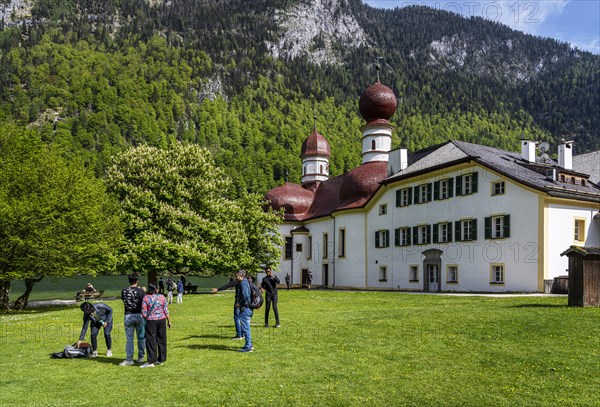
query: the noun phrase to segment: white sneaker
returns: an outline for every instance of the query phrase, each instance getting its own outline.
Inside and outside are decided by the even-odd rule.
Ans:
[[[106,356],[108,357],[112,357],[112,350],[108,349],[110,350],[107,350]]]
[[[121,366],[129,366],[134,365],[134,362],[129,360],[125,360],[118,364]]]
[[[141,368],[145,368],[154,367],[154,364],[152,363],[146,363],[148,362],[144,363],[144,364],[139,367]]]
[[[140,363],[144,363],[144,359],[145,361],[144,357],[140,357],[142,358],[138,358],[137,362]]]
[[[93,351],[91,357],[94,358],[98,356],[98,352],[97,351]]]

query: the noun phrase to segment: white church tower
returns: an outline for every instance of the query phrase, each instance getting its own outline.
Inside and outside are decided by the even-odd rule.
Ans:
[[[393,127],[390,123],[389,120],[396,110],[397,104],[396,98],[392,90],[386,86],[380,83],[378,78],[376,83],[372,85],[364,91],[359,100],[359,108],[361,115],[367,123],[361,127],[362,137],[362,164],[379,161],[388,162],[389,154],[391,148]]]

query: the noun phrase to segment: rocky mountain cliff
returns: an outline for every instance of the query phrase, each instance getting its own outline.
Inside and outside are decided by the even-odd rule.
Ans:
[[[350,113],[333,124],[325,112],[321,114],[322,130],[331,133],[334,143],[341,127],[356,127],[356,104],[361,91],[376,80],[375,64],[381,65],[380,80],[392,88],[401,102],[393,120],[399,130],[393,144],[419,148],[454,137],[505,147],[516,146],[520,136],[543,138],[556,143],[562,137],[576,140],[576,153],[600,149],[600,57],[553,40],[538,38],[480,18],[466,18],[447,12],[418,6],[389,10],[371,8],[356,0],[66,0],[2,0],[0,6],[0,93],[3,115],[27,126],[50,121],[57,115],[79,147],[93,151],[107,151],[89,120],[89,115],[101,117],[114,149],[143,140],[187,139],[213,146],[219,160],[228,154],[227,143],[208,141],[206,120],[214,120],[215,114],[200,117],[202,110],[226,109],[246,127],[251,119],[270,120],[262,116],[270,109],[289,118],[292,111],[304,112],[305,122],[283,145],[294,150],[312,126],[312,110],[333,109]],[[128,71],[126,79],[139,82],[137,95],[143,98],[133,106],[143,106],[137,114],[154,124],[133,126],[100,106],[110,106],[89,101],[86,92],[108,95],[116,89],[115,98],[126,98],[132,93],[118,79]],[[262,148],[269,154],[270,137],[281,138],[263,127],[245,131],[262,132]],[[102,76],[76,86],[71,76],[89,75]],[[349,154],[332,168],[341,171],[353,165]],[[244,111],[237,100],[251,98],[258,106]],[[282,179],[285,170],[273,170],[271,183]],[[229,139],[228,124],[218,130],[220,138]],[[170,106],[158,116],[157,100]],[[79,142],[83,129],[91,135]],[[102,53],[108,55],[108,61],[99,63]],[[244,150],[248,142],[235,141]],[[354,144],[340,136],[340,143]],[[116,64],[105,72],[105,65]],[[237,165],[224,159],[223,163]]]

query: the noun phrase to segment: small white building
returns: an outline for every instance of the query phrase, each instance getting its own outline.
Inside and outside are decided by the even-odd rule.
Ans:
[[[396,98],[391,90],[378,82],[364,92],[359,101],[360,112],[367,123],[362,127],[363,163],[348,173],[332,178],[328,177],[328,161],[331,154],[327,140],[315,130],[302,146],[303,173],[302,185],[287,183],[268,192],[266,198],[274,208],[285,208],[285,222],[279,227],[285,242],[277,273],[281,280],[289,273],[295,285],[305,283],[308,270],[313,274],[313,285],[340,288],[428,291],[494,292],[543,292],[547,281],[567,273],[568,260],[559,254],[572,245],[600,247],[600,189],[585,172],[585,161],[572,156],[572,142],[559,145],[558,164],[548,159],[543,162],[536,158],[536,142],[523,139],[521,152],[517,153],[460,141],[450,141],[410,154],[404,149],[390,151],[393,128],[388,120],[396,109]],[[574,162],[581,165],[576,173],[572,167]]]

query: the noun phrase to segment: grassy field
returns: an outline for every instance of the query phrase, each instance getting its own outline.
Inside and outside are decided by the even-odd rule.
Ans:
[[[100,275],[93,277],[82,275],[67,278],[63,277],[58,278],[48,277],[36,284],[30,296],[30,301],[58,299],[74,299],[76,292],[84,289],[89,281],[98,290],[105,290],[105,296],[110,297],[119,297],[122,289],[128,285],[127,276],[106,276]],[[204,290],[208,291],[210,287],[218,287],[224,284],[228,281],[228,277],[217,277],[207,278],[192,276],[187,276],[186,279],[194,285],[198,285],[200,290]],[[25,288],[23,282],[18,280],[13,282],[11,289],[11,301],[13,301],[21,295]],[[140,286],[147,286],[147,277],[142,276]],[[175,280],[180,277],[174,277]]]
[[[254,353],[237,354],[240,343],[229,339],[234,333],[232,321],[232,293],[184,296],[184,303],[171,305],[174,327],[169,331],[167,364],[150,369],[117,366],[124,357],[123,309],[121,301],[109,301],[116,315],[112,358],[52,360],[48,355],[75,341],[79,333],[82,314],[76,306],[28,311],[23,313],[0,315],[0,406],[86,406],[156,405],[179,406],[216,405],[297,405],[430,406],[599,405],[600,375],[600,309],[566,307],[567,297],[508,297],[502,298],[419,295],[385,292],[344,292],[292,290],[280,292],[281,329],[263,329],[263,309],[257,311],[253,319]],[[104,340],[99,340],[99,353],[105,353]]]

